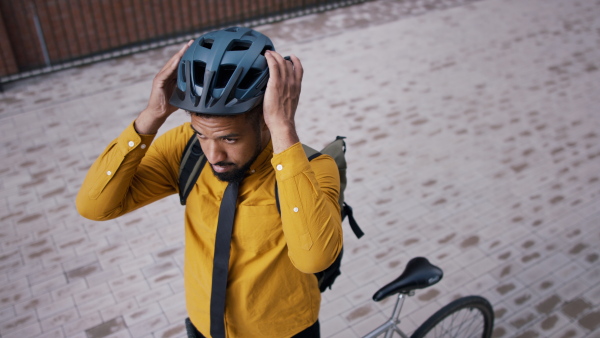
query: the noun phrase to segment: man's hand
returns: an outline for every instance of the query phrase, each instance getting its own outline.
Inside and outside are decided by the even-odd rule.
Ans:
[[[265,54],[269,68],[270,78],[268,82],[263,105],[265,122],[270,131],[273,144],[274,152],[278,154],[299,141],[295,126],[295,113],[298,105],[303,74],[303,68],[299,59],[292,55],[289,60],[284,59],[280,54],[268,50]]]
[[[136,131],[141,134],[156,134],[160,127],[173,112],[177,110],[177,107],[173,106],[169,103],[170,98],[176,85],[177,77],[177,71],[180,60],[187,49],[193,42],[191,39],[187,44],[182,47],[163,67],[154,78],[151,93],[147,107],[140,113],[134,124]]]

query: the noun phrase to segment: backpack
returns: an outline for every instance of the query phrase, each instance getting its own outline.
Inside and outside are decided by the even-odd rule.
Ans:
[[[355,235],[360,238],[364,235],[353,216],[353,210],[344,200],[344,191],[347,184],[346,171],[347,166],[345,158],[346,145],[342,136],[337,136],[335,140],[328,145],[320,152],[310,147],[303,144],[303,147],[309,161],[323,154],[331,156],[335,161],[339,171],[340,181],[340,189],[339,202],[341,210],[342,222],[347,216],[351,228]],[[206,163],[206,158],[203,153],[198,139],[194,133],[187,143],[182,154],[179,172],[179,189],[180,203],[185,206],[187,198]],[[335,280],[341,273],[341,261],[343,254],[343,247],[337,258],[328,268],[321,272],[314,274],[317,278],[320,291],[322,292],[331,287]],[[277,209],[281,214],[277,185],[277,181],[274,186]]]

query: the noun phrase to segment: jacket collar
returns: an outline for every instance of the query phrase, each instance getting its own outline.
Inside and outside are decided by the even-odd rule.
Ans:
[[[273,146],[271,140],[267,145],[261,152],[254,162],[252,164],[248,172],[248,175],[251,175],[257,172],[261,172],[271,168],[271,160],[273,156]]]

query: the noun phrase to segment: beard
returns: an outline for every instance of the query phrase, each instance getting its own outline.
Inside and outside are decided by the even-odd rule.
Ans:
[[[249,161],[240,167],[236,166],[234,163],[230,163],[222,162],[215,163],[215,165],[222,166],[233,166],[233,168],[227,172],[221,173],[216,172],[211,164],[211,168],[213,173],[220,181],[227,182],[241,182],[245,177],[248,170],[252,164],[257,158],[259,153],[256,153]]]
[[[250,167],[262,151],[262,139],[259,133],[256,138],[257,145],[254,153],[250,160],[241,166],[237,166],[235,163],[225,162],[220,162],[213,164],[219,166],[232,166],[232,169],[227,172],[219,173],[215,171],[212,165],[210,166],[213,173],[220,181],[227,182],[236,182],[240,183],[246,176],[246,174]]]

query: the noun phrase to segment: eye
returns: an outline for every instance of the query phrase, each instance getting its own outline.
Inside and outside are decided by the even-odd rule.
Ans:
[[[223,138],[224,141],[229,144],[235,143],[237,140],[233,138]]]

